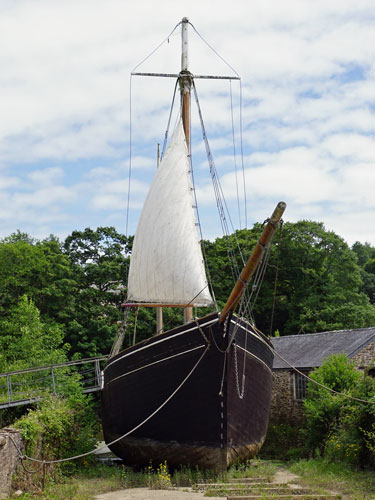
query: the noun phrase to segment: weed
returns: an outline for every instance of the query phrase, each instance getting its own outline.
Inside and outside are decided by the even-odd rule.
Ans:
[[[374,498],[375,484],[375,476],[373,472],[359,470],[352,467],[347,464],[340,462],[333,463],[319,457],[318,459],[302,460],[288,466],[290,471],[300,476],[299,482],[307,486],[318,487],[324,488],[328,490],[340,492],[345,498],[359,500],[366,500]]]

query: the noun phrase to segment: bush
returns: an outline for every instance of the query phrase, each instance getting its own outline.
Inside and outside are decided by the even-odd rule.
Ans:
[[[64,459],[82,454],[92,450],[95,446],[98,429],[98,424],[93,409],[92,401],[90,397],[82,393],[77,383],[76,392],[71,392],[69,396],[63,396],[47,395],[36,409],[32,409],[25,415],[15,422],[14,426],[20,430],[25,443],[25,452],[27,456],[46,461]],[[93,459],[91,454],[78,460],[49,465],[47,469],[33,466],[37,473],[33,476],[34,486],[40,488],[46,477],[55,479],[61,475],[68,475],[76,471],[78,465],[86,464]],[[16,483],[22,489],[33,489],[29,479],[23,470],[20,469]]]
[[[305,431],[302,426],[294,425],[293,426],[285,422],[271,423],[268,428],[266,440],[260,452],[260,457],[270,459],[287,460],[291,460],[305,457],[308,455],[308,451],[305,445]]]
[[[339,421],[342,405],[345,404],[345,398],[339,394],[335,394],[316,384],[309,382],[307,389],[307,397],[304,401],[304,406],[306,415],[307,437],[309,447],[314,450],[317,448],[323,453],[326,440],[337,426]],[[334,354],[327,359],[325,363],[310,374],[310,378],[327,387],[341,393],[349,393],[361,376],[356,370],[354,364],[343,354]]]
[[[357,371],[353,363],[349,361],[344,354],[330,356],[325,363],[311,374],[312,378],[320,383],[337,391],[365,401],[370,401],[369,404],[334,393],[310,382],[308,386],[308,396],[304,403],[306,415],[307,441],[311,449],[333,461],[339,460],[355,465],[362,466],[375,467],[375,403],[375,388],[375,381],[370,377]]]

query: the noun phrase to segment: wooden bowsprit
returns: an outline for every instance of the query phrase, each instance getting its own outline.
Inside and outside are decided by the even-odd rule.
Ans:
[[[254,249],[242,271],[220,315],[220,322],[223,323],[229,314],[233,312],[240,301],[246,289],[247,285],[257,268],[262,259],[266,247],[271,240],[278,223],[279,223],[286,207],[285,202],[279,202],[274,211],[270,219],[268,219],[267,223]]]

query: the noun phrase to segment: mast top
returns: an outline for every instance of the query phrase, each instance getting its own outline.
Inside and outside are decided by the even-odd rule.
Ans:
[[[187,72],[188,70],[188,24],[189,22],[187,17],[182,18],[182,41],[181,62],[181,71],[183,72]]]

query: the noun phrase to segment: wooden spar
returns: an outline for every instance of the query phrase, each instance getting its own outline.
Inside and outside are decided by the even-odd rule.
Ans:
[[[181,109],[182,121],[185,134],[189,157],[190,160],[191,149],[190,140],[191,136],[190,131],[191,97],[191,88],[192,76],[188,68],[188,18],[184,17],[182,21],[181,41],[182,45],[181,56],[181,71],[179,76],[181,99]],[[193,319],[193,308],[187,305],[184,309],[184,323],[187,323]]]
[[[254,249],[240,275],[220,315],[220,322],[223,323],[229,314],[234,311],[246,289],[247,284],[255,271],[262,258],[265,248],[269,242],[285,210],[286,206],[285,202],[279,202],[272,215],[268,221]]]
[[[156,334],[164,333],[163,332],[163,311],[162,307],[157,307],[156,310]]]
[[[137,302],[131,303],[133,302],[122,303],[122,307],[144,307],[155,308],[162,307],[160,308],[167,307],[178,307],[183,308],[192,307],[194,306],[190,304],[186,304],[166,303],[149,303]]]

